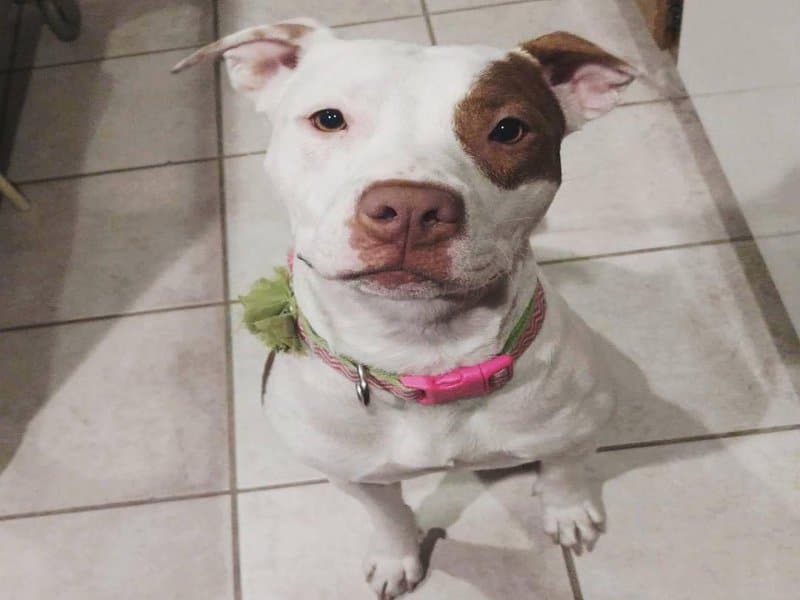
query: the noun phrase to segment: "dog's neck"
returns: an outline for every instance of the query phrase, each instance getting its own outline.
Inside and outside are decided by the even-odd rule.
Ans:
[[[350,284],[322,279],[300,260],[294,263],[293,285],[299,308],[318,334],[326,340],[333,351],[369,366],[400,373],[439,373],[461,365],[478,363],[499,352],[532,296],[536,286],[538,271],[529,250],[517,262],[511,273],[483,293],[457,298],[395,300],[358,291]]]

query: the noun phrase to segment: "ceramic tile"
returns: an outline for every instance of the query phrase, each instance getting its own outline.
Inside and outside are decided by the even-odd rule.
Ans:
[[[429,45],[430,41],[424,18],[416,17],[356,25],[336,27],[335,32],[338,37],[345,39],[385,39],[424,45]]]
[[[223,148],[226,155],[242,154],[263,151],[267,148],[270,135],[269,122],[264,114],[255,111],[253,104],[250,100],[234,91],[230,84],[227,74],[223,74],[223,80],[221,88],[221,102],[223,111]]]
[[[563,183],[551,208],[533,236],[533,244],[539,261],[714,240],[747,233],[725,180],[699,122],[689,102],[677,101],[620,107],[566,138],[562,150]]]
[[[219,4],[221,33],[225,35],[244,28],[256,25],[275,22],[296,17],[312,17],[329,26],[357,23],[368,21],[420,15],[421,6],[418,0],[341,0],[332,7],[330,3],[323,0],[274,0],[270,2],[263,2],[259,0],[220,0]]]
[[[447,539],[439,539],[434,548],[428,575],[411,597],[422,599],[457,598],[467,600],[485,600],[501,598],[546,598],[550,600],[572,600],[571,593],[561,552],[541,531],[539,500],[531,496],[532,477],[526,474],[482,480],[470,473],[427,476],[406,483],[405,497],[417,514],[421,528],[437,527],[447,529]],[[243,598],[277,599],[301,597],[325,599],[349,598],[366,600],[375,597],[364,582],[360,567],[370,529],[366,514],[357,502],[328,484],[241,495],[239,499]]]
[[[543,271],[570,304],[603,338],[600,348],[619,369],[619,375],[625,386],[618,400],[618,412],[602,442],[609,444],[664,439],[800,422],[800,351],[790,346],[778,348],[770,330],[784,331],[790,324],[781,319],[766,286],[764,273],[758,270],[758,256],[752,242],[732,245],[716,245],[549,265]],[[621,352],[630,359],[620,363],[617,356]]]
[[[447,11],[483,7],[498,4],[506,4],[513,3],[514,0],[489,0],[426,0],[426,5],[431,13],[442,11]]]
[[[211,69],[192,69],[179,75],[171,75],[169,69],[185,55],[185,50],[66,66],[37,69],[31,73],[10,164],[10,176],[19,180],[27,180],[171,162],[216,156],[216,135],[213,73]],[[15,74],[13,81],[16,94],[21,94],[25,72]],[[56,93],[60,102],[52,102]]]
[[[6,592],[16,600],[41,600],[49,597],[64,600],[92,600],[104,598],[121,598],[137,600],[198,598],[220,600],[233,599],[230,514],[230,498],[223,497],[189,501],[164,503],[11,521],[0,523],[0,579]]]
[[[226,180],[226,198],[229,276],[229,285],[233,299],[245,293],[256,279],[269,275],[274,267],[284,265],[291,242],[291,233],[285,208],[269,187],[266,175],[263,169],[264,155],[253,155],[225,160]]]
[[[686,2],[683,11],[678,66],[687,88],[692,94],[711,93],[800,83],[800,55],[797,44],[800,27],[800,4],[794,0],[773,0],[764,3],[742,2],[733,3],[728,0],[705,0],[701,2]]]
[[[591,554],[576,558],[576,566],[584,597],[596,600],[686,600],[700,598],[711,600],[782,600],[795,596],[800,579],[795,560],[800,553],[800,483],[797,466],[800,455],[800,431],[752,437],[632,450],[602,454],[598,462],[601,476],[611,479],[603,486],[608,519],[608,532]]]
[[[627,60],[645,74],[625,92],[624,103],[679,96],[683,91],[675,67],[669,54],[659,50],[644,26],[641,15],[632,0],[536,0],[531,2],[436,15],[431,17],[435,35],[439,44],[464,44],[477,43],[511,48],[522,42],[553,31],[564,30],[583,36],[611,52]]]
[[[136,2],[127,2],[123,0],[82,0],[80,4],[82,24],[80,37],[68,43],[58,40],[47,26],[42,26],[41,14],[35,6],[25,7],[31,13],[29,27],[39,29],[38,43],[34,52],[24,53],[21,60],[17,60],[17,67],[51,65],[102,58],[134,53],[148,52],[202,44],[211,41],[213,33],[213,2],[209,0],[184,0],[166,3],[158,0],[140,0]]]
[[[224,489],[228,487],[226,375],[223,309],[214,307],[0,333],[0,411],[4,416],[0,424],[0,514],[18,513]]]
[[[797,157],[800,153],[800,90],[799,86],[765,89],[746,92],[694,97],[693,103],[750,227],[755,235],[800,231],[800,164]]]
[[[224,146],[226,154],[236,154],[263,150],[268,146],[269,132],[268,122],[264,116],[254,111],[251,101],[233,91],[226,76],[222,91],[224,134]],[[344,39],[389,39],[406,42],[428,45],[429,39],[424,19],[419,17],[335,28],[336,35]]]
[[[20,186],[36,208],[25,214],[8,209],[0,211],[0,252],[7,259],[0,263],[0,287],[15,292],[0,296],[0,327],[51,321],[222,300],[222,255],[219,214],[217,162],[205,162]]]
[[[757,239],[757,242],[763,257],[793,323],[796,331],[800,331],[800,233],[784,236]]]

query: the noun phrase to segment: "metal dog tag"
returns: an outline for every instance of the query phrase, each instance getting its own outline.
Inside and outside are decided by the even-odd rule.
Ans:
[[[366,407],[369,406],[370,400],[370,396],[368,384],[366,377],[366,368],[361,364],[357,364],[357,370],[358,380],[355,385],[357,396],[362,405]]]

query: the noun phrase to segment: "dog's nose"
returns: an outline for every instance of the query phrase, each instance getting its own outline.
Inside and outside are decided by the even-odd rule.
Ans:
[[[425,245],[447,240],[455,236],[461,231],[465,214],[463,198],[451,191],[432,185],[413,182],[394,181],[381,183],[371,186],[364,192],[357,205],[356,216],[357,225],[371,237],[384,242],[401,243],[406,240],[409,245]]]

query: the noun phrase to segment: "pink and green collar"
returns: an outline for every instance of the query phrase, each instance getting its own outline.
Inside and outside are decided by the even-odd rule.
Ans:
[[[291,286],[291,276],[288,269],[280,268],[273,279],[258,279],[247,295],[239,297],[244,309],[244,320],[246,327],[271,349],[262,380],[262,389],[275,352],[303,353],[307,349],[356,385],[357,395],[364,405],[369,404],[369,385],[375,386],[401,399],[427,405],[436,405],[490,393],[506,385],[513,376],[514,363],[534,341],[543,324],[546,310],[546,301],[542,284],[538,282],[533,296],[512,330],[500,354],[474,365],[462,366],[440,374],[410,374],[402,375],[375,368],[369,368],[346,356],[334,353],[326,341],[315,332],[309,322],[298,310]]]

